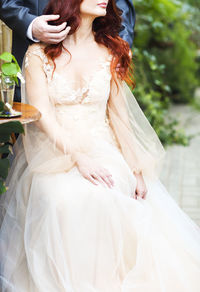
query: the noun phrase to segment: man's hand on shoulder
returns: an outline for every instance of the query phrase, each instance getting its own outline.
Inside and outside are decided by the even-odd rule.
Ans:
[[[53,25],[49,25],[48,22],[51,21],[56,20],[61,16],[57,15],[43,15],[35,18],[32,25],[32,34],[33,38],[48,44],[56,44],[64,40],[67,36],[71,28],[72,27],[67,26],[67,22],[64,22],[60,25],[55,26]]]

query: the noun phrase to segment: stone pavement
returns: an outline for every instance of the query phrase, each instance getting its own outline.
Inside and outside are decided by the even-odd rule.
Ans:
[[[184,128],[187,134],[195,134],[195,137],[191,141],[189,146],[174,145],[166,148],[166,158],[163,167],[160,179],[164,184],[167,189],[172,196],[177,202],[184,211],[194,220],[200,225],[200,112],[191,107],[187,105],[177,105],[172,107],[170,111],[171,115],[176,117],[180,121],[180,125]]]

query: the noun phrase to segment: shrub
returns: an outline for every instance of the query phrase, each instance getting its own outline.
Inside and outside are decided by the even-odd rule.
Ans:
[[[191,102],[194,90],[198,83],[197,73],[199,65],[196,58],[196,54],[198,46],[198,38],[196,37],[200,32],[198,20],[195,26],[192,21],[198,13],[200,18],[200,12],[186,2],[182,2],[175,0],[150,0],[148,1],[134,0],[137,18],[133,51],[133,55],[135,67],[136,88],[134,92],[140,104],[152,125],[155,129],[163,143],[168,144],[175,143],[188,144],[188,140],[183,132],[176,130],[177,120],[165,121],[168,114],[168,109],[171,102]]]

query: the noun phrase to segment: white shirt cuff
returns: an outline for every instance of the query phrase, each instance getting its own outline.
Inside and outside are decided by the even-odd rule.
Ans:
[[[26,34],[28,38],[34,42],[39,42],[39,40],[33,37],[32,30],[33,22],[34,22],[36,18],[30,23],[30,24],[27,30],[27,33]]]

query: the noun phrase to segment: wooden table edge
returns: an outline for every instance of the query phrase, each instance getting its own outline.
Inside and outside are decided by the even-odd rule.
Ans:
[[[41,115],[41,114],[35,107],[28,104],[26,104],[18,102],[14,102],[13,107],[13,109],[17,111],[22,112],[22,116],[14,118],[0,118],[0,124],[1,124],[13,121],[18,121],[22,123],[23,124],[27,124],[33,122],[34,122],[40,119]]]

